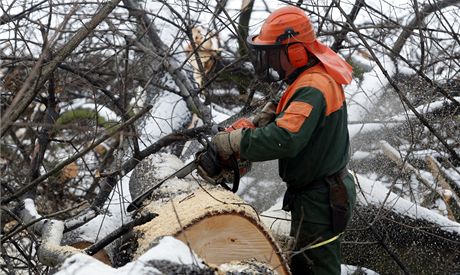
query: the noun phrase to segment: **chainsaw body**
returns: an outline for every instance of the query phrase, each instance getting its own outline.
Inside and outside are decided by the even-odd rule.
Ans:
[[[196,158],[198,162],[198,172],[204,179],[213,184],[218,184],[231,191],[236,192],[238,188],[240,178],[245,175],[250,171],[252,164],[250,161],[241,159],[238,153],[233,154],[231,157],[225,160],[219,157],[217,152],[211,143],[208,144],[206,149],[197,153]],[[229,126],[221,130],[229,132],[237,129],[246,128],[256,128],[248,118],[240,118]],[[231,189],[227,184],[229,183],[234,183]]]
[[[146,190],[132,201],[127,207],[127,211],[130,212],[141,208],[144,202],[152,193],[156,189],[168,180],[174,177],[183,178],[196,169],[201,176],[210,183],[220,185],[229,190],[235,193],[238,189],[240,177],[244,175],[250,170],[251,164],[249,161],[242,161],[239,156],[239,154],[232,155],[227,161],[220,158],[212,143],[203,140],[199,140],[206,148],[196,154],[195,160],[189,163],[174,173],[170,175],[155,185]],[[243,118],[233,123],[232,125],[222,130],[229,132],[241,128],[255,128],[250,120]],[[233,183],[231,189],[226,183]]]

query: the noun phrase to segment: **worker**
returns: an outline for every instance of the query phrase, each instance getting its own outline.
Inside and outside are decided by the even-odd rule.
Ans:
[[[260,114],[255,115],[254,122],[258,128],[239,129],[229,132],[219,132],[211,140],[221,158],[227,159],[236,152],[243,159],[254,161],[279,160],[279,175],[287,185],[287,190],[284,196],[283,209],[291,212],[291,235],[295,243],[290,258],[290,268],[293,274],[340,274],[341,256],[340,244],[344,230],[350,219],[356,196],[354,180],[346,167],[349,160],[349,136],[347,126],[347,112],[344,92],[342,85],[351,83],[352,77],[352,67],[328,47],[318,41],[309,18],[302,9],[292,6],[286,6],[276,10],[269,15],[262,26],[259,34],[247,38],[248,45],[255,51],[255,70],[259,78],[269,81],[281,80],[288,84],[279,101],[267,103]]]

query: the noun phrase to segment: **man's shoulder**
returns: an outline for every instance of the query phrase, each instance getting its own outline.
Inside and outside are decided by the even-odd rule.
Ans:
[[[326,103],[326,116],[333,112],[341,108],[345,99],[345,97],[342,86],[339,84],[321,67],[317,68],[313,67],[314,70],[307,70],[304,74],[300,75],[298,79],[293,83],[293,88],[297,91],[296,94],[300,91],[309,92],[319,91],[322,95]]]
[[[313,101],[313,103],[318,103],[322,102],[325,103],[325,99],[323,95],[323,92],[316,88],[317,87],[307,86],[301,86],[296,89],[294,96],[293,96],[291,101]]]
[[[329,89],[333,89],[338,87],[341,88],[341,85],[336,82],[331,75],[329,75],[326,69],[320,63],[306,70],[301,74],[297,78],[292,85],[299,87],[306,87],[311,86],[316,88],[324,92]]]

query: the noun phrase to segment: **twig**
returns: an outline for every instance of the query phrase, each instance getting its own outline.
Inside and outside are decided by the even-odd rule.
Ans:
[[[447,184],[453,192],[454,193],[460,198],[460,187],[457,183],[456,185],[456,181],[449,176],[444,170],[437,160],[432,157],[433,156],[428,156],[427,159],[427,161],[429,157],[429,161],[436,165],[437,167],[438,172],[436,173],[435,177],[439,174],[440,177],[444,178]],[[451,168],[455,168],[453,165]]]
[[[179,88],[182,96],[188,107],[191,112],[195,113],[207,123],[210,123],[211,119],[210,110],[203,105],[198,98],[196,93],[193,93],[193,85],[186,75],[180,68],[177,61],[170,57],[164,59],[162,62],[165,69],[173,76],[175,82]],[[148,38],[157,51],[160,51],[160,55],[167,56],[167,47],[163,43],[161,39],[156,32],[154,27],[153,20],[150,20],[145,11],[138,8],[137,3],[131,0],[123,0],[124,5],[131,11],[137,11],[132,14],[142,26],[146,29]]]
[[[14,21],[19,20],[27,16],[31,13],[42,8],[43,7],[40,7],[42,4],[48,2],[48,0],[44,0],[40,2],[23,11],[19,13],[14,15],[10,15],[6,13],[8,11],[4,11],[5,13],[0,18],[0,26],[8,23]]]
[[[350,30],[350,28],[348,27],[343,27],[339,34],[336,37],[334,42],[331,47],[332,50],[336,52],[342,48],[343,46],[342,44],[345,39],[347,34]],[[363,0],[356,0],[354,5],[348,16],[350,20],[354,22],[361,8],[365,5],[365,1]]]
[[[6,243],[2,242],[1,247],[1,251],[2,257],[6,266],[7,270],[7,275],[13,275],[15,274],[14,270],[16,269],[13,267],[12,260],[8,254],[4,246],[6,245],[4,244]],[[2,268],[3,270],[3,267]]]
[[[365,46],[380,69],[403,103],[408,106],[408,107],[425,127],[441,142],[452,157],[456,162],[456,163],[460,163],[460,157],[457,153],[447,142],[440,134],[428,121],[425,117],[418,112],[401,90],[396,83],[390,76],[388,72],[384,67],[382,63],[380,62],[371,46],[368,44],[366,40],[345,12],[341,7],[337,0],[333,0],[336,6],[347,20],[348,24],[352,27],[353,30],[358,36]],[[460,104],[453,97],[449,95],[444,95],[456,104],[460,106]]]
[[[146,148],[140,152],[138,158],[132,158],[127,161],[123,164],[121,169],[116,173],[122,176],[131,171],[140,161],[164,147],[178,141],[185,141],[196,137],[202,133],[210,133],[211,127],[206,126],[203,126],[176,132],[163,137],[156,142]]]
[[[433,187],[431,182],[422,176],[419,171],[410,164],[402,160],[398,153],[398,151],[387,142],[383,140],[382,139],[379,143],[382,150],[385,155],[391,160],[396,163],[399,167],[403,169],[403,171],[410,172],[414,173],[418,180],[429,189],[434,192],[436,191]]]
[[[52,73],[49,80],[48,85],[48,96],[46,106],[46,110],[43,124],[46,125],[38,132],[37,143],[34,148],[34,152],[32,155],[29,174],[28,179],[29,182],[35,180],[39,176],[40,172],[40,168],[43,162],[46,151],[51,139],[53,132],[53,126],[57,119],[59,115],[57,108],[57,104],[55,94],[55,82],[54,73]],[[30,197],[32,197],[32,194],[35,194],[34,189],[28,191]]]
[[[428,2],[420,11],[416,11],[416,16],[410,21],[408,25],[403,27],[403,31],[402,32],[396,41],[393,46],[393,52],[399,55],[405,43],[412,33],[412,30],[416,28],[421,22],[423,22],[426,17],[432,13],[440,10],[452,5],[454,5],[460,2],[459,0],[443,0],[445,1]]]
[[[409,163],[406,163],[408,162],[402,160],[398,153],[398,151],[387,142],[383,140],[379,142],[381,148],[383,152],[388,158],[394,162],[404,171],[413,173],[419,181],[435,195],[435,198],[442,198],[441,194],[433,187],[433,183],[432,183],[420,174],[420,172]],[[425,205],[427,203],[426,201],[421,205]]]
[[[451,219],[455,221],[460,221],[460,205],[458,202],[458,197],[459,193],[456,193],[444,176],[444,174],[441,170],[440,164],[431,156],[427,156],[426,159],[429,168],[435,179],[443,189],[448,191],[452,194],[446,196],[441,191],[441,196],[445,203],[447,207],[448,212]],[[452,187],[458,187],[453,182]]]
[[[102,183],[99,191],[91,206],[77,216],[67,220],[64,223],[64,232],[71,231],[85,224],[90,221],[98,215],[99,215],[104,204],[111,193],[117,182],[116,176],[108,176]]]

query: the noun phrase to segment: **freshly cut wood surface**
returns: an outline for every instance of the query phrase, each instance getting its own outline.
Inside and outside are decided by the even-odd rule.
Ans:
[[[110,258],[107,253],[104,249],[101,249],[101,250],[94,254],[92,257],[97,259],[102,262],[110,266],[112,266],[112,262],[111,262]],[[81,241],[71,244],[70,246],[80,249],[82,249],[82,250],[87,248],[94,244],[95,243],[85,241]]]
[[[261,230],[257,225],[247,218],[234,214],[221,214],[207,217],[191,226],[177,235],[176,237],[184,242],[189,244],[194,251],[209,263],[216,265],[227,263],[236,260],[242,260],[255,258],[258,261],[269,263],[275,269],[280,273],[284,275],[283,266],[283,262],[277,253],[277,249],[273,247],[273,243],[266,237],[266,232]]]
[[[197,254],[209,264],[218,265],[234,261],[249,260],[254,259],[258,261],[267,263],[280,274],[290,274],[279,248],[270,234],[260,222],[256,212],[236,195],[223,189],[215,188],[207,188],[206,192],[200,189],[196,190],[188,196],[175,198],[167,203],[158,203],[154,202],[145,209],[160,215],[148,223],[135,228],[139,236],[136,257],[142,255],[152,244],[157,237],[168,235],[174,236],[188,244]]]

